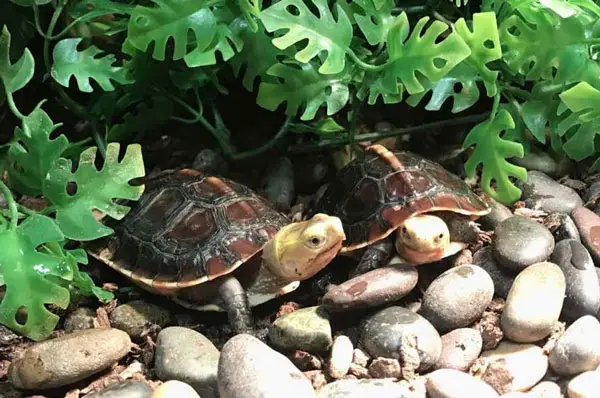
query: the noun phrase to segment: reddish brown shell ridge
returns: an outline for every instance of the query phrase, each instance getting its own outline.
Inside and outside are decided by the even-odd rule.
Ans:
[[[291,221],[249,188],[243,185],[221,177],[211,176],[195,170],[182,169],[174,171],[166,171],[146,181],[144,194],[128,215],[115,226],[115,233],[106,245],[94,255],[123,274],[150,287],[165,289],[173,289],[193,286],[233,271],[262,249],[267,242],[284,226]]]
[[[464,181],[438,164],[413,153],[404,151],[390,151],[379,145],[374,145],[367,150],[364,155],[355,159],[339,171],[337,176],[326,189],[316,206],[317,211],[339,217],[342,222],[347,239],[344,243],[343,251],[354,250],[368,245],[389,235],[409,217],[427,212],[450,211],[475,218],[488,213],[490,209],[488,205],[474,193]]]

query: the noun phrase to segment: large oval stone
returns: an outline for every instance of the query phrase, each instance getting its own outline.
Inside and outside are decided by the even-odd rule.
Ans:
[[[505,220],[499,224],[494,233],[494,240],[492,246],[493,253],[495,258],[501,265],[513,270],[520,271],[532,264],[544,261],[551,255],[555,245],[555,241],[553,236],[549,230],[542,225],[528,218],[520,216],[514,216]]]
[[[418,273],[416,267],[412,266],[387,266],[378,268],[355,277],[339,285],[333,287],[324,295],[322,304],[330,311],[337,311],[361,309],[375,307],[399,300],[411,292],[418,282]]]
[[[587,315],[580,318],[570,325],[562,336],[558,340],[549,355],[550,365],[556,374],[564,376],[572,376],[586,371],[595,370],[600,364],[600,338],[600,322],[593,316]]]
[[[449,269],[437,277],[429,286],[425,292],[420,312],[441,334],[451,330],[467,326],[479,318],[490,303],[494,294],[494,284],[489,274],[480,267],[473,265],[462,265]]]
[[[409,341],[409,337],[415,337],[420,363],[419,371],[423,371],[432,367],[437,361],[441,353],[441,337],[434,327],[423,317],[405,308],[397,306],[392,306],[379,311],[363,321],[360,327],[360,342],[372,357],[382,357],[399,359],[403,341]]]
[[[127,354],[131,346],[131,340],[128,334],[120,330],[111,328],[97,328],[80,330],[60,337],[35,344],[24,351],[17,359],[13,360],[8,372],[9,381],[18,388],[36,390],[60,387],[77,382],[108,368]]]
[[[530,266],[519,273],[508,295],[501,318],[501,327],[506,337],[516,342],[527,343],[537,341],[548,336],[559,318],[563,305],[566,288],[566,282],[562,270],[555,264],[548,262],[543,262]]]
[[[292,363],[289,359],[252,336],[245,334],[238,334],[226,342],[221,351],[218,369],[218,385],[220,398],[246,398],[250,397],[273,398],[315,398],[316,394],[308,378],[301,373]]]
[[[532,208],[539,209],[551,213],[563,213],[568,214],[575,208],[583,204],[581,197],[571,188],[561,184],[542,172],[536,171],[528,171],[528,177],[527,181],[518,181],[517,183],[522,189],[522,195],[526,203]]]
[[[550,261],[558,265],[562,270],[565,276],[566,282],[566,295],[563,307],[563,314],[567,319],[572,321],[584,315],[595,315],[600,308],[600,286],[592,258],[587,250],[581,242],[571,239],[558,242],[552,255]]]

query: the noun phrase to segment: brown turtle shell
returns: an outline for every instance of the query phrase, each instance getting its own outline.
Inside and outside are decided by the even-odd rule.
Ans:
[[[354,159],[339,171],[316,204],[316,211],[339,217],[345,230],[346,238],[342,251],[346,252],[366,246],[389,235],[409,217],[427,212],[450,211],[476,218],[489,212],[489,206],[476,195],[462,179],[448,171],[438,164],[413,153],[404,151],[390,151],[379,145],[373,145],[361,156]]]
[[[143,195],[127,216],[114,226],[115,231],[107,244],[97,249],[94,256],[136,281],[153,288],[166,289],[175,289],[193,286],[231,272],[259,252],[270,239],[284,226],[290,222],[288,218],[246,186],[224,178],[207,175],[196,170],[183,169],[174,171],[167,171],[145,181],[145,189]]]

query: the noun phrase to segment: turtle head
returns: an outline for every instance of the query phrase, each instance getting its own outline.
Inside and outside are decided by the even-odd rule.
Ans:
[[[401,257],[412,263],[423,263],[436,261],[448,255],[448,250],[452,247],[450,239],[450,232],[448,226],[442,218],[429,214],[422,214],[408,218],[399,228],[397,232],[395,245],[397,250]]]
[[[281,229],[263,249],[263,259],[266,267],[275,275],[285,281],[300,281],[310,278],[328,265],[339,252],[343,242],[346,238],[341,221],[338,217],[330,216],[318,213],[314,215],[311,219],[290,224]]]

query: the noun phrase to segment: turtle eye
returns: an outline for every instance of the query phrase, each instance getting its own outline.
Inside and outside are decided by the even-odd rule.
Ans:
[[[437,241],[439,241],[443,239],[444,237],[444,233],[440,233],[436,238]]]
[[[318,236],[313,236],[308,239],[310,246],[315,247],[319,247],[323,244],[324,240],[322,237]]]

